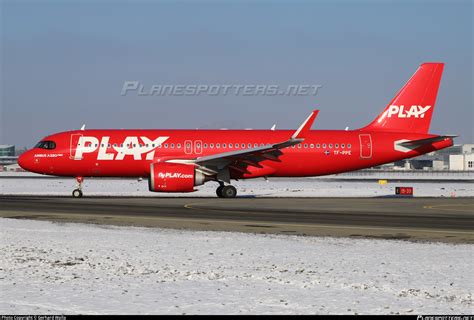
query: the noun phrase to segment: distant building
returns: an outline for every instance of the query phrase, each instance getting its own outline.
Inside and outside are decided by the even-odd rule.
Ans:
[[[474,154],[470,153],[472,154],[461,154],[449,155],[449,170],[463,170],[474,171]]]
[[[473,154],[474,152],[474,144],[465,144],[461,145],[454,145],[451,147],[433,152],[439,155],[443,155],[462,154]]]
[[[15,156],[15,146],[13,145],[0,145],[0,157],[5,156],[7,157],[11,157]]]
[[[0,145],[0,165],[6,165],[13,164],[17,162],[17,156],[15,156],[15,146],[13,145]]]

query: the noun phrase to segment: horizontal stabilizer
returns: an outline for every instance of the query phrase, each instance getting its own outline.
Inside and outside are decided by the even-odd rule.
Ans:
[[[430,144],[436,142],[443,141],[447,139],[451,139],[457,137],[457,135],[442,135],[444,136],[439,136],[430,138],[415,140],[400,142],[399,145],[410,148],[415,148],[424,145]]]

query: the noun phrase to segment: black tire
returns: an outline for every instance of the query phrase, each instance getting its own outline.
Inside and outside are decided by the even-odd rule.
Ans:
[[[72,196],[75,198],[81,198],[83,195],[82,191],[79,189],[75,189],[74,191],[73,189]]]
[[[223,188],[221,192],[221,193],[224,198],[235,198],[237,194],[237,192],[236,188],[231,185],[229,185],[224,187]]]
[[[219,198],[222,198],[223,197],[222,190],[224,187],[225,186],[220,186],[216,189],[216,193]]]

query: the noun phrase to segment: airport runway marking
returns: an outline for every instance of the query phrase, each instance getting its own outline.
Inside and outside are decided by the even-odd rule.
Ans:
[[[425,209],[429,209],[434,210],[439,209],[437,210],[449,211],[468,212],[473,213],[474,211],[474,204],[441,204],[439,205],[426,205],[422,207]],[[451,207],[454,206],[473,206],[472,210],[468,208],[467,210],[456,209],[450,208],[439,208],[442,207]]]
[[[184,208],[192,210],[200,210],[216,212],[220,212],[225,211],[233,213],[237,213],[252,214],[257,213],[253,211],[236,210],[230,209],[225,210],[227,209],[223,208],[224,209],[216,208],[208,208],[204,207],[204,208],[197,207],[193,207],[193,206],[211,204],[215,202],[194,202],[196,203],[192,203],[186,204],[185,203]]]
[[[184,208],[194,210],[203,210],[207,211],[220,212],[225,211],[235,213],[253,214],[256,212],[251,210],[247,211],[235,209],[215,208],[210,208],[204,206],[211,204],[214,202],[195,202],[193,203],[184,204]],[[439,208],[439,207],[462,206],[469,206],[472,204],[444,204],[446,205],[440,204],[442,205],[425,205],[421,208],[430,210],[429,209],[433,210],[438,209],[444,211],[472,212],[474,211],[474,208],[465,210],[456,209],[448,208]],[[367,203],[371,204],[373,202],[363,202],[367,204]],[[199,206],[203,206],[205,207],[197,207]],[[310,212],[312,211],[307,211]]]
[[[321,227],[335,229],[364,230],[384,231],[387,232],[392,231],[403,232],[419,232],[430,233],[453,234],[464,234],[471,235],[474,233],[470,231],[458,231],[449,229],[443,230],[419,229],[411,228],[389,227],[358,226],[333,225],[321,224],[293,224],[281,222],[241,220],[239,221],[212,219],[188,219],[165,217],[158,217],[160,218],[145,216],[140,216],[141,219],[148,220],[161,220],[165,221],[182,222],[184,219],[186,222],[203,223],[201,222],[214,223],[235,224],[240,225],[251,224],[258,227],[268,225],[272,225],[280,227],[297,227],[316,228]],[[103,215],[90,215],[72,214],[68,216],[74,217],[89,218],[95,221],[97,217],[102,217],[115,218],[115,216]],[[32,217],[36,215],[44,215],[46,214],[52,217],[55,216],[61,216],[61,214],[48,213],[44,212],[44,213],[39,212],[32,215]],[[3,218],[16,218],[13,216],[9,217],[7,216]],[[6,213],[13,214],[17,214],[15,213],[6,211]],[[75,223],[72,221],[63,221],[66,222]],[[191,210],[195,208],[187,208]],[[126,217],[130,219],[134,217]]]
[[[237,221],[225,220],[226,223],[231,223],[236,224],[245,223],[260,224],[264,225],[267,224],[271,224],[280,226],[297,227],[320,227],[340,229],[371,230],[378,230],[376,231],[385,230],[390,230],[412,232],[439,233],[444,233],[467,234],[471,235],[474,233],[470,231],[460,231],[448,229],[441,230],[423,229],[411,228],[389,227],[358,226],[352,226],[319,224],[315,223],[307,224],[299,224],[278,222],[266,221],[261,221],[257,222],[253,221]],[[196,208],[192,205],[201,204],[203,203],[190,203],[183,206],[190,210],[219,211],[217,212],[224,211],[216,208]],[[220,220],[204,219],[186,219],[189,221],[193,221],[220,222]],[[231,210],[231,212],[245,213],[247,214],[252,212],[245,211]]]

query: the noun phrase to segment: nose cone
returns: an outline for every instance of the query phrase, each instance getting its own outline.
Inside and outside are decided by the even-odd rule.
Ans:
[[[25,170],[30,171],[32,171],[32,163],[33,161],[32,156],[30,151],[26,151],[21,155],[19,156],[18,161],[19,166]]]

